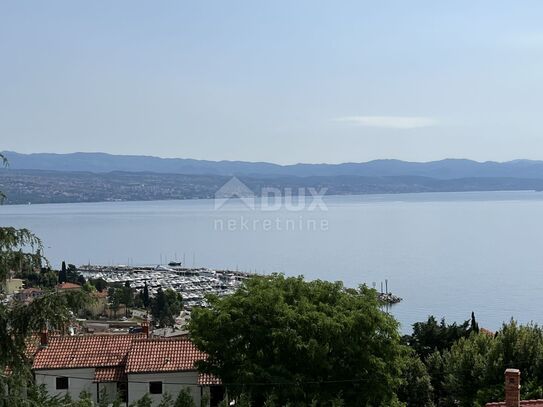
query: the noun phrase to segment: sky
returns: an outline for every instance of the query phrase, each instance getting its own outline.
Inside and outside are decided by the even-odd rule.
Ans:
[[[315,162],[359,162],[382,158],[427,161],[446,158],[467,158],[479,160],[543,159],[543,1],[315,1],[233,1],[121,1],[50,1],[0,0],[0,149],[27,153],[93,151],[218,160],[270,161],[278,163]]]

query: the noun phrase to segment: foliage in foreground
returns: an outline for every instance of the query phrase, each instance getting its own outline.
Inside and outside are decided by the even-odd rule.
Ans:
[[[389,315],[381,311],[375,291],[363,286],[357,290],[344,288],[342,284],[319,281],[305,282],[302,277],[286,278],[282,274],[251,278],[233,295],[225,297],[209,296],[210,309],[194,309],[190,326],[192,337],[197,346],[210,356],[200,366],[204,371],[215,374],[222,379],[231,395],[247,394],[259,405],[272,396],[276,405],[310,405],[315,399],[324,404],[340,399],[347,405],[379,406],[390,405],[401,382],[401,372],[405,362],[406,348],[401,345],[397,322]]]

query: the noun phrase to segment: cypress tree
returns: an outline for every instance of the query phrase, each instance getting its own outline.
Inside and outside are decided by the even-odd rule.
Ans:
[[[471,325],[470,323],[471,330],[472,332],[479,333],[479,329],[478,324],[476,321],[474,312],[472,310],[471,317]]]
[[[61,284],[67,281],[67,273],[65,261],[62,261],[62,264],[61,269],[59,273],[59,277],[58,279]]]
[[[142,295],[142,301],[145,308],[148,308],[150,304],[149,292],[147,282],[145,282],[145,284]]]

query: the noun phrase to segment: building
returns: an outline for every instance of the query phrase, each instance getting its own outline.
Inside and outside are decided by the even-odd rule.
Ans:
[[[81,285],[69,282],[64,282],[56,286],[56,290],[59,292],[78,291],[82,289]]]
[[[519,369],[506,369],[505,374],[505,401],[488,403],[484,406],[489,407],[543,407],[543,400],[520,400],[520,388],[521,390],[520,379],[521,375]]]
[[[91,303],[87,304],[85,308],[88,313],[93,317],[97,317],[105,313],[108,308],[108,294],[106,289],[102,291],[98,291],[92,292],[93,301]]]
[[[83,390],[91,394],[93,401],[99,401],[100,392],[105,388],[112,398],[116,398],[118,393],[122,400],[126,400],[127,396],[123,388],[124,376],[114,377],[106,376],[105,372],[115,369],[123,372],[126,357],[137,335],[100,335],[78,336],[49,336],[45,333],[41,339],[41,343],[34,357],[32,368],[38,385],[44,385],[50,395],[64,396],[67,392],[76,399]]]
[[[31,302],[35,299],[40,297],[44,295],[45,293],[42,289],[31,287],[22,290],[14,295],[14,298],[18,301],[26,303],[30,303]]]
[[[15,278],[8,278],[5,282],[5,291],[7,295],[16,293],[20,291],[24,288],[24,281],[23,279]]]
[[[90,393],[93,401],[98,402],[104,391],[110,401],[119,397],[128,405],[139,399],[148,393],[156,406],[166,391],[174,397],[183,388],[188,388],[193,396],[196,404],[199,405],[203,395],[207,395],[213,407],[222,397],[222,389],[217,379],[211,376],[198,373],[195,363],[205,357],[189,339],[149,339],[146,331],[141,334],[66,336],[50,336],[42,334],[40,346],[35,354],[32,367],[37,385],[44,385],[49,394],[63,396],[67,393],[76,399],[83,390]]]
[[[189,389],[196,405],[200,405],[200,401],[204,395],[210,399],[211,405],[215,405],[222,400],[222,390],[217,379],[211,376],[198,373],[194,365],[196,361],[204,359],[206,355],[199,351],[189,339],[144,339],[135,341],[128,355],[125,371],[127,375],[129,403],[136,401],[148,393],[155,404],[157,405],[165,392],[175,396],[183,386]]]

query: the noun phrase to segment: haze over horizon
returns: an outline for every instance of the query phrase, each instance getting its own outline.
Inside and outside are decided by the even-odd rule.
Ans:
[[[530,0],[515,8],[491,1],[443,3],[390,1],[385,4],[349,1],[339,4],[308,2],[215,2],[211,4],[165,2],[160,6],[139,1],[76,4],[65,0],[52,3],[7,1],[0,4],[0,121],[1,148],[25,153],[38,152],[106,151],[110,153],[217,160],[263,161],[282,164],[364,162],[376,159],[397,159],[422,163],[456,156],[483,162],[543,158],[543,123],[540,119],[543,77],[543,4]]]

